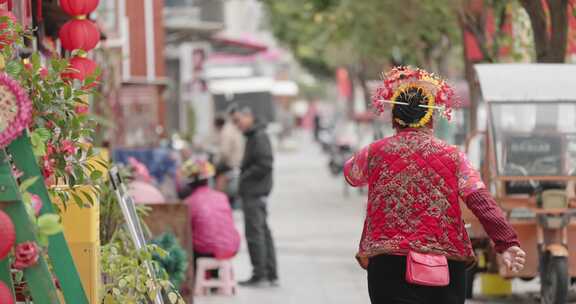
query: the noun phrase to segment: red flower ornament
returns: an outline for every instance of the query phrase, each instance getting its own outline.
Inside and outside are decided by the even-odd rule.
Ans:
[[[42,67],[39,72],[39,74],[42,79],[46,79],[49,75],[49,74],[48,70],[44,67]]]
[[[75,110],[76,114],[80,115],[84,115],[88,113],[89,111],[89,107],[86,105],[77,105],[75,108]]]
[[[75,147],[73,142],[69,140],[64,140],[61,145],[60,150],[60,152],[70,155],[74,154],[76,151],[76,147]]]
[[[34,265],[38,262],[39,256],[39,249],[37,245],[33,242],[24,242],[16,246],[15,255],[15,260],[12,266],[16,269],[22,270],[26,268],[30,267]]]
[[[32,115],[32,104],[25,90],[21,87],[19,83],[11,78],[6,73],[0,73],[0,148],[7,146],[10,142],[19,136],[29,125]]]
[[[13,30],[9,28],[9,19],[13,23],[17,23],[16,18],[12,12],[2,9],[0,9],[0,17],[8,17],[8,19],[0,23],[0,50],[9,45],[13,44],[17,38],[17,34]]]
[[[34,194],[31,195],[32,206],[34,210],[36,216],[40,216],[39,215],[43,206],[43,203],[41,199],[38,195]]]

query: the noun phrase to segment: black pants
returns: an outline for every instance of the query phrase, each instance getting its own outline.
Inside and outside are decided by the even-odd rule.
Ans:
[[[450,278],[450,282],[449,286],[443,287],[433,287],[414,285],[407,283],[405,279],[406,267],[406,256],[381,255],[371,258],[368,268],[368,284],[371,304],[465,304],[466,278],[466,264],[462,262],[449,261]]]
[[[267,223],[267,214],[266,197],[242,196],[242,206],[244,214],[245,224],[245,234],[251,262],[253,267],[253,277],[260,279],[266,279],[275,280],[278,278],[276,258],[275,248],[271,232]]]

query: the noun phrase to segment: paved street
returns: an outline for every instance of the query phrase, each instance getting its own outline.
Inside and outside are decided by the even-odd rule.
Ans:
[[[348,198],[343,197],[343,183],[341,179],[330,176],[326,166],[327,160],[317,147],[305,141],[296,152],[281,152],[277,154],[276,167],[276,186],[271,202],[271,216],[270,220],[277,243],[282,287],[274,289],[251,289],[241,288],[236,297],[226,297],[214,296],[197,298],[196,303],[201,304],[332,304],[369,303],[366,289],[365,272],[358,267],[354,259],[354,255],[361,229],[364,198],[354,190]],[[526,295],[527,291],[536,291],[538,287],[535,282],[529,283],[514,281],[514,290],[520,291],[518,296],[505,300],[476,300],[468,303],[536,303],[533,295]],[[250,274],[249,261],[244,243],[241,252],[235,261],[237,279],[247,278]],[[236,215],[238,226],[242,227],[242,217],[240,213]]]

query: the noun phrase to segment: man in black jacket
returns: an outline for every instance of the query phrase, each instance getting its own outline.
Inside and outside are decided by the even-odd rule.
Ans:
[[[278,278],[275,248],[271,233],[267,223],[267,199],[272,189],[273,181],[273,153],[269,137],[266,133],[264,126],[258,124],[249,108],[233,109],[230,112],[232,119],[238,128],[243,131],[246,138],[244,157],[241,166],[241,172],[239,184],[239,194],[241,198],[245,221],[245,234],[253,270],[253,275],[249,280],[239,283],[243,286],[259,287],[269,285],[276,286]]]

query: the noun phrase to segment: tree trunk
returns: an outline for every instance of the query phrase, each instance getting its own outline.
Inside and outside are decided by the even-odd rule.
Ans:
[[[541,1],[527,0],[521,0],[520,2],[523,7],[526,11],[529,16],[533,33],[534,43],[535,50],[537,59],[546,57],[548,40],[547,25],[545,11]]]
[[[372,95],[368,87],[366,73],[367,67],[366,69],[366,64],[363,60],[361,63],[357,74],[358,76],[359,83],[362,89],[365,105],[366,109],[369,110],[371,109],[371,95]]]
[[[549,55],[545,62],[564,62],[566,57],[568,33],[568,0],[548,0],[548,5],[550,14],[551,33],[549,47]]]
[[[347,69],[348,75],[348,80],[350,83],[350,96],[347,97],[346,104],[347,117],[348,119],[352,119],[354,115],[355,109],[354,110],[355,94],[355,80],[356,82],[354,75],[356,75],[355,70],[355,69],[349,66],[345,69]]]
[[[567,44],[568,24],[568,0],[547,0],[548,8],[548,12],[550,16],[550,22],[547,22],[546,8],[543,6],[541,1],[535,0],[519,0],[523,7],[529,15],[534,38],[534,42],[536,54],[536,61],[542,63],[561,63],[565,61]],[[548,28],[548,24],[550,24],[550,29]]]
[[[465,66],[465,74],[466,80],[468,84],[469,90],[470,103],[468,111],[468,135],[477,130],[477,115],[478,105],[480,98],[480,89],[476,80],[475,73],[473,65],[474,63],[470,61],[467,55],[467,47],[466,43],[463,43],[464,49],[463,54]],[[468,29],[466,25],[466,20],[463,18],[459,18],[462,35],[462,41],[465,41],[465,34]]]
[[[568,27],[568,17],[567,13],[568,7],[568,0],[547,0],[548,12],[550,16],[550,28],[548,28],[547,18],[545,9],[540,0],[521,0],[520,2],[529,15],[533,32],[536,54],[536,61],[540,63],[564,63],[566,55]],[[556,129],[555,125],[550,126],[550,122],[556,121],[559,114],[557,111],[551,111],[548,107],[541,105],[537,105],[536,125],[542,127],[547,126]]]
[[[469,121],[468,130],[469,135],[477,130],[478,122],[478,116],[477,114],[479,102],[481,98],[481,94],[479,85],[476,79],[476,75],[474,69],[474,64],[465,57],[465,69],[466,79],[469,87],[470,103],[469,108],[468,123]]]

